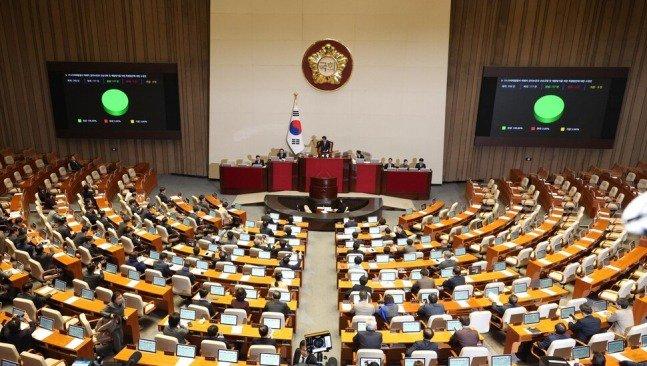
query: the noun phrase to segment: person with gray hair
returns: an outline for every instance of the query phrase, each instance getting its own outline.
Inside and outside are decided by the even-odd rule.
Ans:
[[[353,338],[353,342],[355,350],[362,349],[381,349],[382,343],[382,334],[376,331],[376,324],[373,322],[368,322],[366,326],[366,330],[358,332]]]
[[[457,266],[457,262],[453,257],[453,253],[448,250],[444,252],[443,257],[444,257],[443,261],[438,264],[438,268],[441,270],[443,269]]]

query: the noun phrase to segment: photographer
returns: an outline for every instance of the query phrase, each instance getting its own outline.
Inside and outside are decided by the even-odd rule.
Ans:
[[[292,365],[304,364],[311,365],[316,365],[318,364],[316,356],[309,351],[307,347],[305,339],[300,341],[299,348],[295,350],[294,354],[293,359]]]

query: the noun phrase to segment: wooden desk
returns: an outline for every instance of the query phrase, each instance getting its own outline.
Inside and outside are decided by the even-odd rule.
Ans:
[[[134,286],[130,286],[131,280],[119,274],[114,274],[104,271],[103,273],[104,280],[113,287],[116,287],[123,291],[135,292],[141,296],[145,300],[153,301],[158,304],[158,308],[165,309],[168,313],[172,313],[174,310],[173,294],[171,286],[158,286],[148,283],[143,280],[138,281]]]
[[[413,246],[416,250],[424,253],[441,247],[441,243],[434,241],[423,243],[418,241],[414,242]],[[384,247],[380,247],[360,246],[360,250],[364,250],[364,258],[372,258],[372,255],[384,253]],[[343,257],[347,254],[350,249],[344,244],[338,244],[336,248],[336,253],[338,257]],[[403,247],[402,245],[397,247]]]
[[[228,212],[233,216],[237,216],[240,221],[244,223],[247,219],[247,215],[246,211],[237,209],[229,209]],[[205,198],[208,203],[211,207],[216,208],[222,204],[222,202],[218,198],[213,195],[205,195]]]
[[[426,206],[425,210],[420,210],[414,211],[409,214],[400,215],[398,219],[398,224],[407,230],[412,224],[420,222],[426,216],[430,215],[434,215],[441,210],[444,206],[444,201],[438,200]]]
[[[226,295],[220,296],[209,294],[208,297],[209,299],[214,305],[225,308],[229,307],[229,306],[234,299],[234,296],[228,293],[224,294]],[[248,299],[249,307],[255,310],[262,310],[265,306],[268,301],[264,298],[259,298],[255,299]],[[294,312],[297,310],[298,304],[297,300],[292,300],[287,303],[288,307]]]
[[[88,300],[80,297],[76,297],[73,290],[69,290],[64,292],[56,291],[48,300],[56,308],[60,309],[63,314],[69,314],[76,315],[82,313],[88,315],[92,315],[91,318],[97,318],[101,316],[101,312],[106,308],[106,304],[97,299],[92,300]],[[126,307],[124,312],[125,324],[125,329],[126,340],[136,344],[139,340],[140,334],[139,316],[135,309]]]
[[[369,272],[378,271],[382,269],[409,269],[422,268],[436,266],[439,262],[435,259],[418,259],[414,261],[394,261],[383,263],[377,263],[371,262],[372,263],[363,262],[360,267]],[[457,257],[459,265],[463,266],[477,261],[479,259],[472,254],[468,253]],[[349,264],[345,262],[337,262],[337,271],[348,271],[349,267]]]
[[[162,351],[158,351],[154,353],[141,352],[142,356],[137,365],[150,366],[172,366],[177,364],[181,357],[166,354]],[[208,366],[221,365],[224,363],[220,363],[216,360],[208,360],[205,358],[197,355],[191,362],[183,363],[186,366]],[[124,348],[113,358],[116,360],[124,363],[128,361],[129,357],[137,350],[130,348]],[[243,366],[247,365],[247,361],[240,361],[236,364],[226,363],[225,364],[230,366],[234,365],[239,366]]]
[[[643,296],[641,297],[636,297],[634,300],[633,306],[633,310],[634,320],[636,324],[641,324],[645,316],[647,316],[647,296]]]
[[[65,334],[55,329],[53,333],[41,341],[33,340],[39,349],[43,350],[46,355],[53,358],[65,358],[67,362],[79,358],[83,358],[90,359],[94,357],[93,346],[92,338],[85,338],[79,345],[74,348],[68,348],[67,345],[76,338]],[[0,313],[0,323],[4,325],[11,319],[11,315],[4,312]]]
[[[547,219],[538,227],[527,233],[522,235],[510,242],[503,243],[498,245],[493,245],[487,248],[486,255],[486,259],[488,263],[488,268],[492,268],[495,262],[499,261],[511,254],[519,251],[524,248],[534,246],[538,243],[548,238],[558,227],[562,219],[564,212],[562,208],[553,208],[550,212]]]
[[[530,325],[540,331],[539,333],[532,333],[526,330],[529,326],[525,325],[514,325],[508,326],[506,333],[506,338],[503,353],[506,354],[515,352],[521,342],[535,341],[543,337],[547,334],[553,333],[556,324],[561,323],[568,327],[568,321],[557,318],[559,319],[551,319],[543,318],[539,323]],[[606,318],[607,316],[600,313],[593,313],[593,315],[601,320],[602,327],[606,328],[608,324]],[[583,316],[581,313],[577,313],[575,318],[579,319]],[[610,312],[614,310],[610,305],[609,307]]]
[[[2,262],[0,265],[0,270],[7,271],[11,270],[12,273],[9,279],[13,287],[17,288],[22,289],[23,285],[29,281],[30,277],[28,273],[24,271],[19,271],[13,267],[11,263],[7,262]]]
[[[170,197],[170,198],[174,205],[179,209],[185,214],[191,213],[196,215],[203,221],[214,226],[219,229],[223,227],[222,218],[219,216],[212,216],[200,210],[194,212],[194,207],[188,203],[184,201],[181,197],[175,196]]]
[[[647,254],[647,240],[643,239],[638,246],[626,254],[618,260],[614,261],[602,268],[596,270],[592,273],[584,277],[578,277],[575,281],[573,293],[573,298],[585,297],[594,292],[598,291],[605,285],[617,280],[623,275],[639,265]]]
[[[494,235],[499,232],[512,225],[520,214],[523,206],[517,205],[507,210],[506,213],[498,217],[491,223],[479,229],[472,230],[466,233],[454,236],[452,244],[452,248],[462,247],[466,247],[472,243],[476,242],[489,235]]]
[[[272,267],[276,267],[280,264],[278,259],[266,259],[248,256],[249,255],[241,256],[235,256],[231,255],[232,262],[242,264],[247,264],[259,266]],[[183,244],[178,244],[173,247],[173,251],[181,255],[193,255],[193,247]],[[201,249],[199,255],[204,258],[207,250]]]
[[[207,281],[233,283],[239,283],[253,285],[261,285],[271,287],[275,284],[275,279],[271,276],[258,276],[244,275],[240,273],[226,273],[214,270],[215,269],[210,269],[203,272],[200,276],[206,277]],[[297,277],[293,279],[284,279],[283,282],[287,284],[291,288],[300,288],[300,278]]]
[[[450,231],[452,227],[462,225],[474,219],[481,208],[481,204],[472,204],[469,208],[455,216],[441,221],[438,223],[427,224],[424,229],[424,233],[430,235],[434,238],[443,233]]]
[[[538,260],[537,259],[529,261],[526,268],[526,275],[532,279],[538,279],[544,274],[555,268],[560,267],[587,253],[599,243],[604,237],[604,232],[609,224],[609,220],[605,218],[595,220],[591,229],[587,231],[586,235],[576,241],[572,244],[555,253],[550,254],[543,258]]]

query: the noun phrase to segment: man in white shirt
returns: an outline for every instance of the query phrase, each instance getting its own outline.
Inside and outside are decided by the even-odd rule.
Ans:
[[[609,315],[607,319],[609,323],[613,323],[610,330],[620,335],[624,335],[626,331],[629,327],[634,326],[634,319],[632,310],[629,306],[629,302],[625,299],[619,299],[617,302],[619,309],[615,312]]]

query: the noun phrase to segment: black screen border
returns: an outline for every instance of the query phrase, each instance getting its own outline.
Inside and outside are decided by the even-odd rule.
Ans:
[[[539,147],[587,148],[596,149],[609,149],[613,148],[626,87],[629,71],[629,67],[510,67],[484,66],[481,81],[481,88],[477,113],[474,141],[475,146]],[[531,78],[554,77],[585,78],[611,78],[611,84],[602,129],[602,138],[597,139],[593,138],[581,139],[546,137],[542,138],[534,137],[494,137],[490,136],[497,82],[498,77],[527,77]]]
[[[178,140],[182,138],[179,104],[179,88],[177,63],[139,63],[117,62],[84,62],[46,61],[49,83],[52,110],[56,135],[57,138],[123,139],[161,139]],[[163,130],[135,131],[129,131],[119,130],[94,132],[90,130],[76,129],[70,129],[67,122],[67,111],[63,89],[62,74],[67,73],[79,73],[81,72],[95,72],[135,73],[139,72],[146,73],[159,73],[163,75],[164,83],[166,122],[167,129]]]

